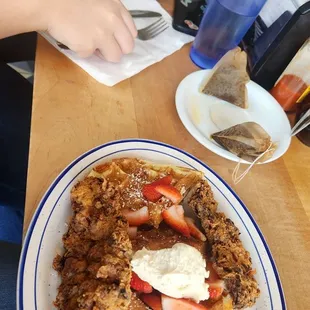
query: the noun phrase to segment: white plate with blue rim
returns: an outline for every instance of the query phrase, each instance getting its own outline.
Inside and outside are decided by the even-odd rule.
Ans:
[[[238,124],[251,121],[255,122],[262,126],[277,146],[276,150],[270,158],[263,163],[267,163],[275,160],[282,156],[287,150],[291,141],[291,126],[285,113],[277,101],[264,89],[253,81],[247,82],[248,98],[248,108],[244,109],[240,108],[220,99],[199,92],[199,87],[208,74],[211,74],[211,70],[199,70],[187,76],[182,80],[177,89],[175,99],[178,114],[183,124],[190,134],[200,143],[211,151],[224,158],[237,162],[248,163],[217,144],[211,137],[212,134]]]
[[[53,259],[62,247],[62,236],[67,230],[67,220],[71,214],[70,191],[73,185],[87,175],[93,166],[121,157],[135,157],[159,163],[177,165],[199,170],[203,172],[205,177],[211,186],[220,209],[232,220],[239,229],[241,233],[240,237],[245,247],[251,254],[253,265],[257,272],[256,277],[261,291],[261,295],[252,309],[285,310],[286,308],[284,295],[277,269],[267,244],[261,231],[249,211],[234,191],[213,171],[205,164],[193,156],[172,146],[158,142],[146,140],[120,140],[105,144],[91,150],[74,160],[68,167],[64,169],[51,185],[40,202],[29,226],[25,239],[20,260],[17,284],[17,310],[35,310],[56,309],[53,305],[61,279],[52,268]]]

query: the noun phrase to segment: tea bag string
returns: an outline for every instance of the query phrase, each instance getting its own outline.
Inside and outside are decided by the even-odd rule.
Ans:
[[[271,142],[268,148],[254,160],[251,164],[242,174],[238,176],[238,172],[240,167],[241,162],[241,158],[234,169],[234,170],[232,174],[232,179],[235,185],[239,183],[247,174],[258,161],[267,153],[275,150],[275,145]]]

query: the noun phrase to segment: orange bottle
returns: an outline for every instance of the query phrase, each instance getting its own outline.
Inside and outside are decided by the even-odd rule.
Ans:
[[[286,111],[296,111],[296,103],[305,91],[310,84],[310,37],[303,45],[296,54],[277,81],[275,85],[270,92],[275,98],[283,108]]]
[[[297,101],[307,88],[307,84],[299,77],[295,75],[291,74],[284,75],[272,89],[270,92],[277,101],[278,101],[285,111],[294,111],[296,108],[296,103]]]

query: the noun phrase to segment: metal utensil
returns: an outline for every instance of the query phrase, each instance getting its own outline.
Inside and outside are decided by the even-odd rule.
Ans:
[[[169,26],[166,21],[162,18],[161,18],[150,25],[142,29],[138,30],[138,39],[142,40],[144,41],[149,40],[157,36],[167,29]]]
[[[295,136],[297,134],[305,128],[310,125],[310,108],[300,119],[295,125],[292,129],[291,134],[291,136]]]
[[[158,17],[162,17],[162,14],[158,12],[151,11],[135,10],[130,10],[129,12],[132,17],[135,18],[147,18]]]

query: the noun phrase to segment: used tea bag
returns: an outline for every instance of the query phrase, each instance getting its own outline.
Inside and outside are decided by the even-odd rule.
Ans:
[[[246,70],[247,64],[247,55],[238,47],[226,53],[220,60],[213,69],[211,75],[208,75],[206,79],[202,83],[200,90],[203,93],[214,96],[220,99],[224,100],[242,108],[248,108],[247,97],[247,92],[246,83],[250,80]]]
[[[211,136],[216,142],[232,153],[245,160],[251,162],[255,161],[259,157],[259,162],[262,162],[270,158],[275,150],[275,146],[274,146],[268,133],[258,124],[254,122],[244,122],[246,123],[239,124],[213,134]]]

